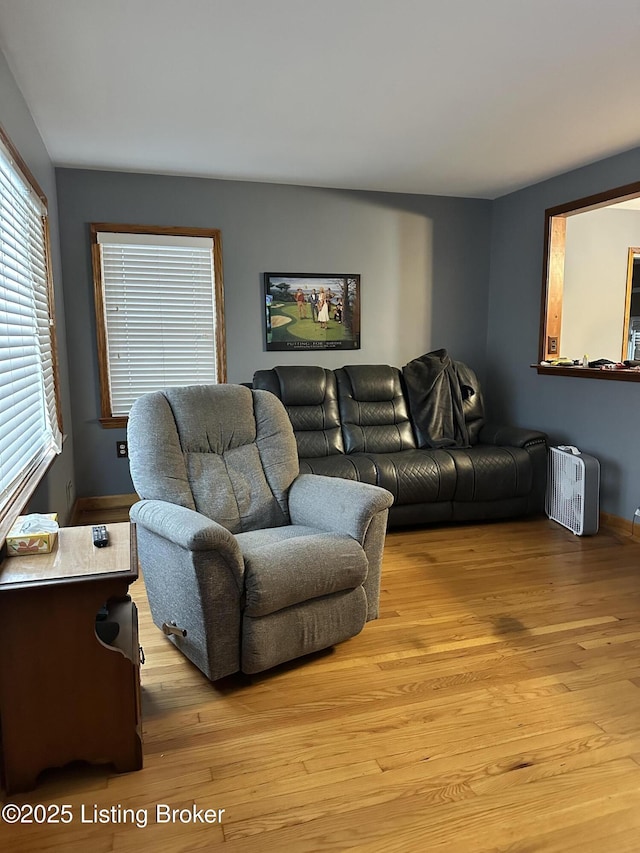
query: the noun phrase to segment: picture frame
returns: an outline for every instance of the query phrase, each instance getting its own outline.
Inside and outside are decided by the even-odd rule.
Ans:
[[[263,289],[266,351],[351,350],[360,348],[360,274],[276,273],[263,273]]]

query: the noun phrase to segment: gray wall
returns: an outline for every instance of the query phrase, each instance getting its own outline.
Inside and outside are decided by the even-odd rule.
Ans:
[[[629,519],[640,502],[640,454],[638,450],[638,425],[640,421],[640,384],[626,382],[539,375],[529,366],[537,361],[541,292],[545,209],[638,180],[640,173],[640,148],[500,198],[493,205],[490,290],[487,345],[487,381],[484,386],[493,413],[516,424],[539,428],[549,432],[553,444],[570,443],[600,459],[602,480],[601,509]]]
[[[0,52],[1,123],[49,198],[65,446],[29,505],[34,511],[57,510],[64,522],[67,512],[67,486],[74,483],[74,450],[78,495],[105,495],[131,491],[127,462],[115,459],[115,441],[125,433],[99,427],[99,395],[87,222],[104,221],[219,227],[223,233],[229,381],[248,381],[255,369],[282,363],[320,363],[333,368],[347,360],[338,353],[276,354],[263,352],[261,273],[265,271],[361,273],[363,349],[348,354],[348,361],[401,364],[425,351],[443,346],[479,370],[493,416],[548,431],[554,443],[571,442],[602,460],[602,509],[629,518],[640,501],[640,455],[637,451],[637,425],[640,421],[640,384],[540,376],[529,366],[537,357],[545,209],[639,179],[640,148],[490,202],[472,200],[340,191],[194,179],[67,170],[57,171],[64,280],[64,311],[54,174],[45,146],[3,56]]]
[[[4,56],[0,51],[0,103],[2,107],[0,118],[2,126],[48,199],[49,218],[54,285],[63,424],[65,439],[62,453],[55,461],[29,503],[28,510],[35,512],[58,512],[61,523],[65,523],[74,498],[73,491],[74,484],[72,426],[67,369],[65,318],[63,308],[62,283],[59,246],[55,174],[46,149],[25,102],[8,67]]]
[[[319,364],[332,369],[346,363],[387,363],[399,366],[429,350],[444,347],[483,375],[486,339],[491,202],[479,200],[344,191],[278,185],[98,171],[59,169],[57,173],[74,432],[78,495],[83,496],[125,493],[132,490],[127,461],[116,459],[115,444],[125,431],[104,429],[99,424],[99,391],[88,223],[93,221],[221,228],[223,248],[228,382],[250,381],[256,369],[283,364]],[[266,272],[361,273],[362,350],[346,352],[267,353],[264,349],[262,275]]]

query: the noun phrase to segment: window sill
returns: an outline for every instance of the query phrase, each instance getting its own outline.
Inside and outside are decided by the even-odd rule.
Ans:
[[[53,463],[60,455],[53,450],[49,450],[31,472],[25,477],[24,481],[12,500],[5,508],[0,519],[0,545],[3,545],[9,531],[18,517],[22,513],[36,489],[49,470]]]
[[[634,382],[640,382],[640,371],[630,370],[605,370],[597,368],[587,368],[579,366],[545,366],[538,364],[534,364],[530,366],[536,369],[539,375],[559,375],[567,377],[597,379],[612,380]]]
[[[102,417],[98,420],[102,427],[107,429],[126,428],[128,423],[128,416],[113,416],[109,417]]]

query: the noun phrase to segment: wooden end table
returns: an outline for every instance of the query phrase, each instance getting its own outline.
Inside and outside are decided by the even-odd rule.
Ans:
[[[135,527],[127,523],[109,524],[110,546],[97,549],[92,542],[91,526],[62,528],[52,554],[8,557],[0,565],[0,722],[2,734],[0,777],[7,794],[30,789],[43,769],[82,760],[93,763],[112,763],[117,771],[130,771],[142,768],[142,750],[137,610],[127,591],[138,575]],[[105,619],[118,625],[118,634],[108,645],[96,635],[96,615],[105,604],[108,612]]]

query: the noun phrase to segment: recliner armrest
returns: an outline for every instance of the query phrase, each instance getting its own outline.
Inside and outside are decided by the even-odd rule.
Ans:
[[[478,439],[480,444],[500,446],[513,446],[528,449],[537,445],[547,446],[547,435],[540,431],[518,427],[494,424],[488,423],[483,425],[479,433]]]
[[[242,555],[235,537],[222,525],[192,509],[160,500],[142,500],[131,506],[130,518],[135,523],[189,551],[203,551],[214,550],[224,552],[226,557],[238,561],[242,566]]]
[[[305,474],[299,476],[293,483],[289,492],[289,511],[292,523],[307,525],[333,532],[343,533],[363,543],[372,518],[380,512],[386,512],[393,502],[393,495],[383,488],[359,482],[314,474]]]
[[[228,530],[197,511],[162,500],[146,499],[131,507],[130,518],[137,526],[138,552],[154,622],[158,627],[173,623],[185,630],[186,636],[170,636],[169,640],[179,647],[212,681],[238,671],[240,667],[241,605],[244,588],[244,564],[237,540]]]

